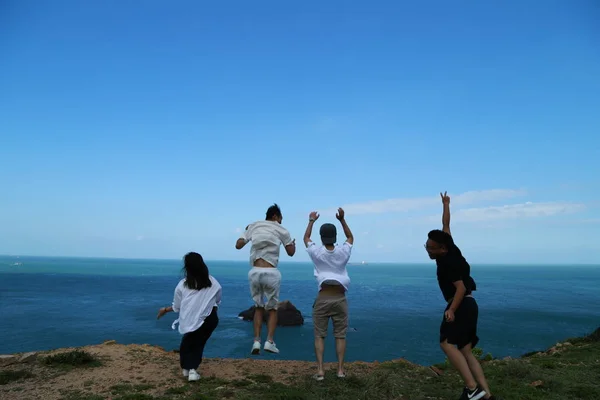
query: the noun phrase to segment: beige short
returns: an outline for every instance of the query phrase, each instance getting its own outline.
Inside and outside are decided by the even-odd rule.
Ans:
[[[348,327],[348,303],[344,293],[332,293],[324,294],[320,292],[315,301],[313,307],[313,320],[315,337],[320,337],[325,338],[327,335],[329,320],[331,318],[333,325],[333,329],[334,337],[340,339],[345,339]]]
[[[275,310],[278,308],[281,280],[281,272],[276,268],[270,268],[254,267],[249,271],[248,276],[251,295],[257,308],[264,308],[267,310]]]

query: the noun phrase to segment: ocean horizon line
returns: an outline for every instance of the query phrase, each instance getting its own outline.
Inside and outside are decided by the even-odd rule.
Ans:
[[[48,259],[65,259],[88,260],[109,260],[140,261],[177,262],[181,262],[183,257],[179,258],[154,258],[132,257],[117,257],[97,256],[41,255],[11,254],[0,254],[0,257],[13,258]],[[600,263],[596,264],[592,263],[564,263],[522,262],[506,262],[502,263],[496,262],[471,262],[470,265],[485,266],[514,266],[549,267],[558,266],[562,267],[566,266],[585,267],[600,267]],[[359,261],[350,261],[349,266],[370,265],[392,265],[401,266],[430,265],[432,262],[422,261],[417,262],[403,261],[370,261],[363,260]],[[230,262],[234,263],[247,262],[247,260],[217,259],[206,259],[206,262]],[[295,260],[283,260],[279,264],[310,264],[310,260],[299,261]]]

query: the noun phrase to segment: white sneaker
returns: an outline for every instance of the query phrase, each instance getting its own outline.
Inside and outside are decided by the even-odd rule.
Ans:
[[[279,351],[274,342],[271,342],[267,340],[264,345],[264,350],[268,352],[278,354],[279,352]]]
[[[185,369],[184,370],[183,368],[182,373],[184,377],[188,377],[189,375],[189,370]]]
[[[193,381],[199,381],[200,379],[200,375],[196,370],[192,369],[190,371],[189,369],[189,374],[188,381],[192,382]]]
[[[260,354],[261,343],[260,342],[255,340],[253,344],[251,354],[256,355]]]

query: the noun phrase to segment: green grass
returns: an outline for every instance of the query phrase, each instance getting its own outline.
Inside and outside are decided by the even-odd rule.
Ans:
[[[263,374],[258,374],[256,375],[250,375],[247,377],[248,379],[257,383],[271,383],[273,380],[271,376]]]
[[[13,371],[9,370],[7,371],[0,371],[0,385],[5,385],[17,381],[33,377],[30,372],[23,370],[19,370]]]
[[[110,388],[112,395],[119,395],[144,392],[148,390],[154,388],[154,385],[146,384],[139,384],[135,385],[131,384],[117,384]]]
[[[147,394],[139,393],[128,393],[112,398],[115,400],[156,400],[163,399],[156,397]]]
[[[288,385],[276,383],[268,375],[249,375],[245,379],[228,382],[200,382],[196,385],[187,385],[190,389],[171,398],[186,400],[212,400],[227,398],[245,400],[259,399],[264,400],[342,400],[351,399],[364,400],[371,399],[442,400],[458,398],[463,385],[459,376],[451,367],[445,368],[442,376],[437,376],[425,367],[420,367],[404,362],[386,362],[381,364],[370,373],[359,377],[350,375],[343,380],[337,378],[334,371],[328,371],[325,381],[317,382],[308,377],[303,377]],[[559,347],[559,352],[554,354],[533,355],[524,358],[490,361],[491,357],[481,352],[476,355],[482,359],[485,372],[493,393],[506,400],[569,400],[600,399],[600,385],[596,384],[600,372],[600,329],[587,337],[568,340],[572,345]]]
[[[60,400],[104,400],[106,399],[102,396],[95,394],[86,393],[81,391],[69,391],[64,393]]]
[[[170,388],[165,391],[165,395],[169,396],[170,395],[182,395],[186,393],[189,389],[189,386],[182,386],[180,387],[176,387]]]
[[[44,357],[41,361],[44,365],[55,367],[64,367],[68,368],[83,367],[97,367],[102,365],[102,364],[99,358],[85,351],[79,350],[72,350],[74,351],[64,352]]]
[[[451,368],[447,368],[441,376],[435,376],[423,367],[417,367],[401,362],[383,363],[370,374],[360,377],[350,376],[344,380],[337,379],[333,372],[327,372],[324,382],[316,382],[307,377],[288,386],[276,383],[258,383],[251,385],[241,385],[235,381],[229,385],[235,388],[235,399],[249,400],[253,399],[274,400],[286,399],[301,400],[322,399],[331,400],[354,399],[376,399],[437,400],[458,398],[462,387],[461,379]],[[577,345],[564,348],[560,353],[505,361],[496,360],[484,363],[484,368],[493,393],[504,399],[533,400],[567,400],[600,399],[600,387],[597,383],[597,378],[600,374],[600,341],[587,339],[579,341]],[[542,383],[537,387],[530,385],[537,381]]]

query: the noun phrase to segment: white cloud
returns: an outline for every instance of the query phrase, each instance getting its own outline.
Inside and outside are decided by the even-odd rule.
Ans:
[[[142,235],[136,237],[136,241],[140,241],[144,240],[144,236],[140,236]]]
[[[384,248],[384,245],[382,244],[377,244],[376,248],[377,247],[379,249],[380,249]]]
[[[589,219],[584,219],[576,222],[578,222],[588,224],[600,224],[600,218],[587,218]]]
[[[235,229],[235,233],[240,233],[242,232],[242,228],[238,227],[236,228]]]
[[[477,222],[499,220],[547,217],[566,214],[571,214],[583,211],[587,208],[584,204],[563,202],[552,202],[538,203],[526,202],[526,203],[498,206],[462,209],[454,211],[451,215],[452,221],[463,222]],[[440,220],[440,215],[428,217],[432,220]]]
[[[347,213],[352,215],[367,214],[374,214],[396,212],[404,212],[423,209],[434,206],[441,206],[441,201],[439,195],[429,197],[413,198],[397,198],[382,200],[377,200],[368,202],[347,204],[342,206]],[[525,194],[526,190],[500,189],[491,189],[493,190],[471,191],[454,196],[450,193],[452,205],[465,205],[502,200],[521,196]],[[337,208],[324,210],[321,214],[328,214],[337,212]]]
[[[523,196],[527,193],[525,189],[519,189],[515,190],[511,189],[490,189],[492,190],[474,191],[469,191],[454,197],[450,194],[451,198],[451,205],[463,205],[474,204],[482,202],[490,202]],[[436,200],[441,200],[437,196]]]

